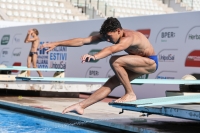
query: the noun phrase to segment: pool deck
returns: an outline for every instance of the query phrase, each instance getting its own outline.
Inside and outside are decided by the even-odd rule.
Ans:
[[[80,101],[81,101],[89,96],[81,94],[79,98],[60,98],[38,97],[24,97],[20,98],[16,96],[0,96],[0,105],[9,106],[26,110],[38,112],[44,114],[49,114],[58,117],[62,118],[66,118],[79,121],[86,121],[87,123],[91,123],[112,128],[119,130],[119,132],[123,132],[127,131],[143,133],[171,133],[175,132],[188,133],[195,133],[199,132],[200,128],[200,122],[189,120],[170,117],[161,116],[157,115],[151,115],[147,117],[145,116],[141,117],[142,113],[130,111],[126,111],[125,110],[123,114],[119,114],[120,111],[121,113],[121,109],[115,108],[108,105],[108,103],[115,99],[107,98],[85,109],[85,113],[82,115],[78,115],[74,113],[70,113],[64,114],[61,113],[64,108]],[[80,122],[77,124],[81,124]]]

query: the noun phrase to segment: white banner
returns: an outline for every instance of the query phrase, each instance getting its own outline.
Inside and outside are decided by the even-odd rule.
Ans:
[[[187,74],[199,73],[200,61],[200,16],[200,12],[190,12],[186,13],[180,13],[161,15],[121,18],[119,19],[123,28],[140,31],[148,38],[154,47],[159,59],[159,65],[158,69],[155,73],[148,75],[144,75],[138,78],[149,78],[156,79],[154,78],[165,79],[180,79]],[[40,43],[65,40],[73,38],[86,37],[94,33],[99,31],[104,19],[97,19],[99,20],[94,20],[71,22],[53,24],[39,25],[25,26],[1,29],[0,35],[1,43],[0,64],[26,66],[27,57],[30,51],[31,43],[26,44],[24,42],[28,29],[33,28],[37,28],[39,32]],[[90,62],[82,64],[80,59],[82,55],[87,53],[91,54],[95,53],[108,46],[113,45],[107,42],[103,42],[98,44],[88,45],[80,47],[58,47],[51,52],[47,54],[44,49],[38,51],[39,56],[37,64],[39,68],[64,68],[66,72],[66,77],[79,77],[102,78],[110,77],[114,74],[109,65],[109,60],[111,56],[105,58],[94,62]],[[136,94],[138,99],[144,98],[148,98],[165,96],[165,90],[179,90],[179,85],[166,85],[144,84],[133,85],[133,89]],[[124,94],[124,90],[122,86],[115,89],[109,96],[121,96]],[[42,72],[44,76],[52,76],[54,72]],[[37,76],[37,72],[32,72],[30,76]],[[125,52],[115,53],[115,55],[125,54]],[[18,74],[17,71],[13,71],[13,74]]]

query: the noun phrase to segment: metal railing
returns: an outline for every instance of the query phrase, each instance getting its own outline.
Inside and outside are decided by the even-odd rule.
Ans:
[[[105,16],[115,16],[115,9],[107,4],[106,2],[98,0],[70,0],[70,1],[74,6],[82,9],[83,13],[88,14],[89,9],[88,11],[89,8],[91,13],[92,10],[92,18],[94,18],[95,14],[97,14],[104,17]],[[95,9],[97,10],[99,11],[95,11]]]
[[[198,8],[199,8],[200,11],[200,7],[199,7],[196,6],[197,2],[200,6],[200,0],[159,0],[163,2],[161,3],[168,4],[166,5],[170,6],[171,2],[179,3],[182,5],[180,6],[186,7],[187,10],[198,10]]]

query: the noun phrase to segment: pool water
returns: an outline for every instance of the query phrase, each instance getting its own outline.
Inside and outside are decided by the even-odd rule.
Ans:
[[[0,109],[0,133],[98,133],[96,132],[85,129],[77,128],[79,127],[70,126],[65,123],[61,123],[49,120],[36,118],[36,117],[31,116],[20,113],[8,111],[6,110]]]

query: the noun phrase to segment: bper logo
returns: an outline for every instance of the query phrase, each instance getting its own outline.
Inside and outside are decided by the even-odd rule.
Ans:
[[[140,29],[136,31],[143,33],[141,34],[144,34],[148,39],[150,36],[151,29]]]
[[[161,38],[174,38],[175,36],[175,32],[162,32],[161,34]]]
[[[1,40],[1,45],[7,45],[8,44],[10,39],[10,35],[4,35]]]
[[[101,67],[97,67],[93,66],[95,67],[90,67],[86,72],[85,77],[93,78],[96,77],[100,77],[101,75],[100,76],[100,71]]]
[[[179,27],[165,27],[161,29],[160,30],[156,36],[156,38],[155,42],[158,43],[156,42],[160,42],[167,43],[165,42],[172,43],[173,43],[174,39],[176,39],[176,33]]]
[[[190,52],[188,56],[186,57],[185,64],[186,67],[200,67],[200,50],[195,50],[191,52]]]
[[[90,50],[88,54],[91,55],[93,55],[101,51],[101,49],[93,49],[91,50]],[[99,61],[100,60],[91,60],[88,62],[93,63],[95,63]]]

